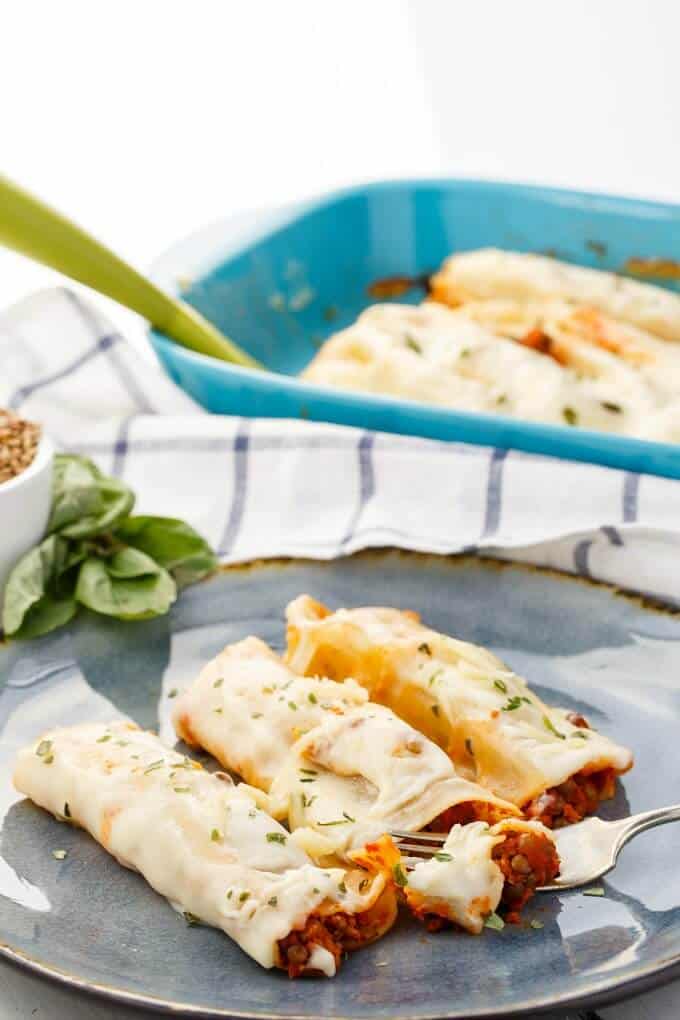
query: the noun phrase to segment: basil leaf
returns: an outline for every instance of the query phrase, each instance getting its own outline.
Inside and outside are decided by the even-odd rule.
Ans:
[[[9,577],[5,588],[3,608],[3,627],[6,634],[24,638],[39,636],[67,622],[74,616],[77,608],[73,595],[76,579],[68,573],[85,555],[78,546],[72,546],[65,540],[57,536],[50,536],[26,554],[14,567]]]
[[[146,619],[166,613],[176,598],[177,591],[175,583],[169,573],[143,554],[138,552],[137,566],[133,567],[127,550],[116,553],[110,560],[102,560],[89,556],[80,568],[75,594],[76,600],[96,612],[125,620]]]
[[[171,573],[180,588],[199,580],[217,567],[217,559],[207,542],[191,527],[179,519],[164,517],[137,515],[125,519],[116,526],[116,537],[129,545],[141,550]]]
[[[55,457],[53,481],[52,508],[46,534],[58,533],[63,536],[73,538],[86,538],[111,529],[120,519],[128,514],[134,505],[134,495],[126,485],[117,479],[104,475],[91,460],[82,456],[60,454]]]

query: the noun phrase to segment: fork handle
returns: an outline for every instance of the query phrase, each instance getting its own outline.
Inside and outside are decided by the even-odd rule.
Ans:
[[[653,827],[675,821],[680,821],[680,804],[661,808],[654,809],[631,816],[625,820],[626,824],[622,828],[617,849],[620,849],[635,836],[641,832]]]

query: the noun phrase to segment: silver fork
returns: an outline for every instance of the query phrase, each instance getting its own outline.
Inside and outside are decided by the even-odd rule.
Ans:
[[[553,832],[561,862],[560,874],[553,884],[539,887],[538,892],[561,891],[587,884],[605,875],[615,867],[620,852],[624,845],[641,832],[658,825],[680,820],[680,805],[655,809],[618,820],[607,821],[594,817]],[[431,859],[443,846],[448,834],[423,832],[413,833],[392,829],[390,835],[403,856],[403,862],[407,870],[411,870],[421,861]]]

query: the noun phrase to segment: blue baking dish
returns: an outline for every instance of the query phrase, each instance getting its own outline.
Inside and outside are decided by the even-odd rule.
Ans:
[[[680,447],[598,433],[567,426],[541,425],[493,415],[456,411],[393,398],[347,392],[301,382],[295,377],[327,336],[350,323],[372,301],[368,288],[377,281],[396,276],[419,278],[434,271],[450,252],[488,246],[549,253],[576,263],[620,271],[630,258],[673,258],[679,256],[680,206],[676,205],[506,183],[470,180],[385,181],[356,187],[289,207],[215,224],[174,245],[152,268],[152,275],[166,288],[181,295],[271,370],[265,373],[237,367],[184,349],[152,331],[152,343],[169,376],[211,412],[255,417],[302,418],[418,436],[510,448],[680,479]],[[397,300],[421,301],[423,294],[415,288]]]

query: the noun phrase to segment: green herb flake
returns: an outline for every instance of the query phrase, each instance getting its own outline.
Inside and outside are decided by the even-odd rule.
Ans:
[[[272,896],[267,902],[267,904],[271,907],[276,907],[278,903],[278,899],[277,896]]]
[[[452,855],[446,852],[440,851],[433,854],[433,859],[439,862],[449,862],[453,860]]]
[[[221,707],[217,707],[213,709],[213,712],[216,714],[222,714],[223,712],[223,708]]]
[[[565,740],[566,738],[565,734],[558,731],[548,716],[544,714],[543,719],[544,726],[555,736],[560,739]]]
[[[358,889],[359,892],[363,892],[370,884],[370,879],[364,878],[359,882]]]
[[[572,737],[584,740],[590,739],[588,733],[583,729],[579,729],[574,734],[573,732]]]
[[[471,350],[468,348],[464,348],[460,350],[459,355],[460,358],[466,358],[470,356]]]
[[[44,765],[51,765],[54,761],[54,755],[51,753],[45,757],[44,756],[42,760]]]
[[[263,717],[263,713],[259,712],[257,712],[252,714],[251,718],[255,720]]]
[[[277,832],[268,832],[266,835],[267,842],[274,843],[285,845],[287,837],[283,833]]]
[[[213,684],[213,688],[215,688],[215,689],[219,688],[223,685],[224,679],[222,676],[216,678]]]
[[[318,700],[314,692],[309,692],[308,697],[309,702],[316,705]]]
[[[507,704],[502,707],[502,711],[506,711],[507,712],[517,710],[521,705],[523,699],[519,696],[513,696],[508,699]]]
[[[174,699],[178,694],[178,688],[174,688],[169,691],[167,695],[168,699]]]
[[[315,781],[316,780],[312,777],[304,777],[299,779],[300,784],[301,783],[310,783]]]
[[[443,669],[438,669],[432,674],[428,680],[428,687],[432,687],[435,682],[438,678],[443,672]]]
[[[266,686],[262,688],[262,693],[267,694],[272,694],[274,690],[274,688],[270,686]]]
[[[537,919],[532,919],[530,922],[530,926],[532,929],[539,930],[544,927],[544,923]]]
[[[190,926],[201,924],[201,919],[194,914],[190,912],[184,912],[183,915],[185,922]]]
[[[59,861],[63,861],[68,855],[67,851],[62,849],[57,849],[52,851],[52,855],[54,859]]]
[[[313,894],[320,894],[320,889],[317,887],[313,887],[313,891],[312,889]]]
[[[426,655],[430,656],[432,655],[431,646],[426,642],[422,642],[418,647],[418,651]]]
[[[191,791],[190,787],[186,786],[180,787],[176,785],[173,789],[175,793],[179,794],[190,793]]]
[[[620,414],[624,411],[620,404],[608,401],[601,401],[601,406],[606,410],[611,413]]]
[[[304,791],[301,795],[301,802],[303,808],[309,808],[317,798],[317,794],[311,797],[307,797]]]
[[[423,353],[421,345],[414,339],[411,335],[407,334],[404,340],[406,347],[413,351],[419,355]]]
[[[228,900],[232,898],[233,892],[232,888],[231,890],[230,888],[227,893],[227,898]]]
[[[153,771],[157,769],[162,767],[164,763],[164,759],[160,759],[147,766],[144,770],[144,775],[148,774]]]
[[[605,897],[605,891],[602,886],[595,886],[582,890],[582,894],[586,896]]]
[[[291,710],[296,711],[297,711],[297,707],[298,707],[296,703],[292,701],[288,701],[288,706]]]
[[[565,421],[568,425],[573,426],[578,425],[578,413],[571,407],[567,406],[563,408],[562,414]]]
[[[465,738],[465,747],[467,752],[470,756],[474,756],[474,751],[472,741],[470,738]]]
[[[129,741],[123,740],[117,740],[115,745],[122,747],[129,746]]]
[[[99,743],[107,742],[111,739],[111,735],[109,734],[105,734],[98,738],[96,742]]]
[[[219,829],[213,828],[211,832],[211,842],[222,842],[223,836]]]
[[[53,745],[51,740],[41,740],[36,750],[36,755],[40,757],[44,757],[49,754],[51,750]]]
[[[502,931],[505,927],[505,923],[501,917],[493,911],[486,918],[484,922],[484,927],[498,931]]]
[[[72,818],[70,808],[68,802],[65,802],[64,805],[63,814],[65,818],[70,819]]]
[[[507,685],[503,680],[496,678],[493,682],[495,688],[502,692],[502,693],[507,694]]]
[[[246,902],[249,898],[250,896],[250,892],[246,890],[246,891],[241,892],[239,896],[239,902],[242,903]]]
[[[343,879],[338,885],[338,890],[341,895],[345,895],[347,892],[347,887],[345,882]]]
[[[431,710],[435,717],[439,717],[440,711],[439,704],[435,704],[431,706]]]
[[[302,773],[306,775],[313,776],[317,776],[318,772],[315,770],[313,770],[305,768],[301,768],[298,770]]]
[[[343,816],[348,822],[352,823],[356,823],[356,819],[354,818],[345,811],[343,811]]]
[[[393,879],[396,885],[401,888],[405,887],[407,884],[407,877],[400,863],[396,863],[392,868]]]
[[[340,819],[327,821],[320,821],[316,823],[321,827],[327,827],[334,826],[342,824],[346,824],[349,819],[348,817]]]

